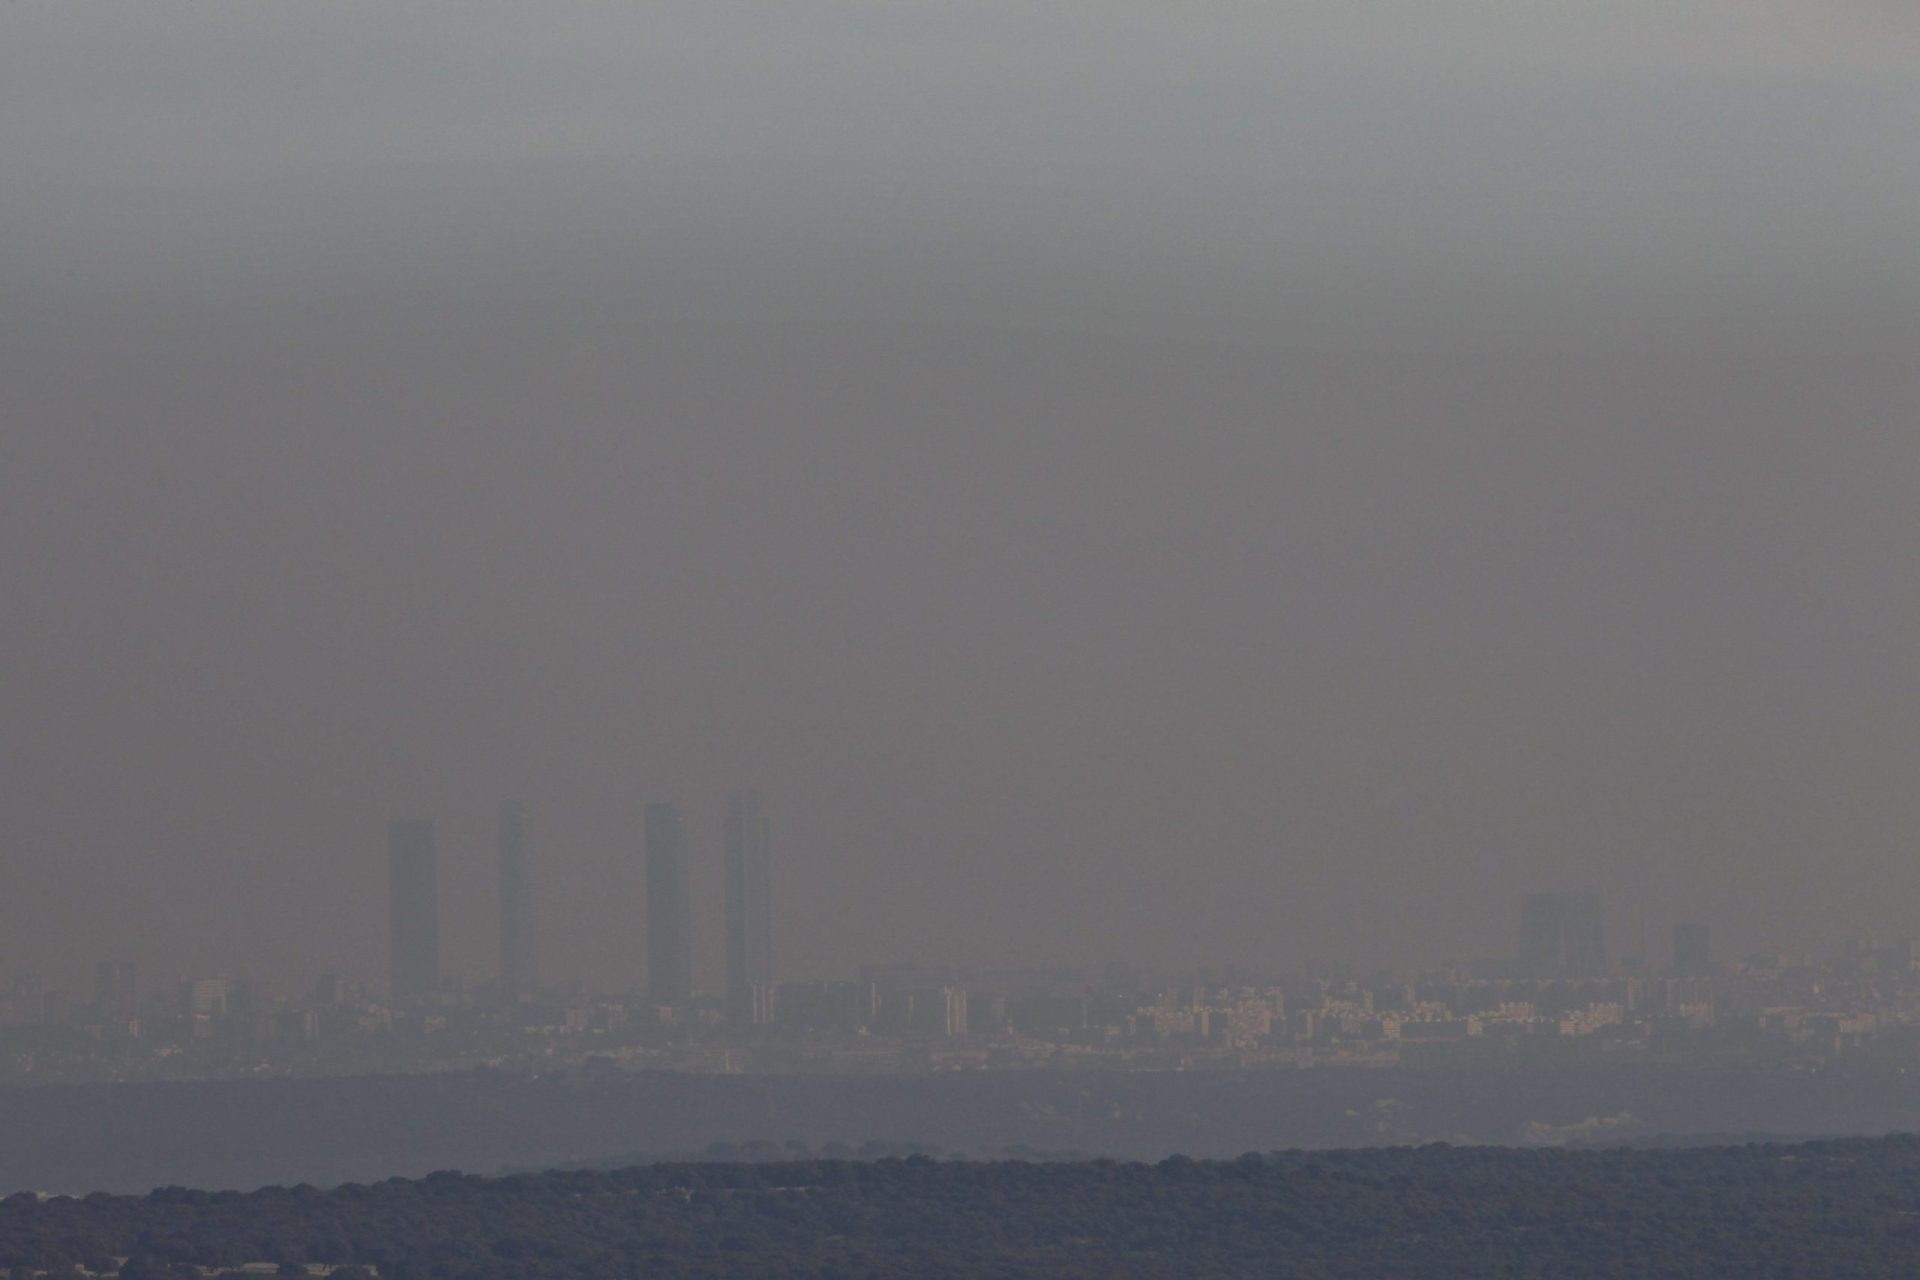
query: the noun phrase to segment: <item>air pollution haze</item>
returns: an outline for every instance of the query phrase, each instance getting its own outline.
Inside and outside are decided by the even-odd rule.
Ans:
[[[1510,953],[1522,893],[1579,889],[1603,898],[1616,953],[1698,918],[1730,954],[1920,932],[1920,586],[1920,245],[1920,21],[1876,3],[1059,5],[62,3],[23,0],[0,11],[0,804],[5,819],[0,968],[79,983],[97,958],[128,956],[150,974],[243,971],[295,986],[326,970],[384,978],[387,822],[436,818],[447,970],[495,972],[493,817],[501,799],[522,799],[541,862],[544,976],[632,986],[643,980],[641,814],[664,799],[688,818],[699,988],[718,990],[724,796],[757,787],[772,818],[782,977],[899,958],[1042,964],[1414,964]]]

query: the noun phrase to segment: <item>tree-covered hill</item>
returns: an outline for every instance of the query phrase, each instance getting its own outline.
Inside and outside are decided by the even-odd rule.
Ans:
[[[305,1182],[324,1186],[455,1168],[487,1173],[591,1163],[651,1163],[724,1144],[798,1141],[824,1155],[866,1149],[927,1150],[987,1159],[1029,1151],[1086,1153],[1153,1162],[1173,1153],[1227,1159],[1249,1150],[1427,1144],[1603,1145],[1661,1135],[1753,1134],[1785,1141],[1920,1131],[1920,1094],[1912,1074],[1865,1062],[1810,1072],[1736,1064],[1580,1065],[1538,1069],[1118,1071],[997,1070],[858,1075],[742,1075],[592,1070],[531,1074],[485,1071],[418,1075],[0,1088],[0,1196],[14,1191],[142,1193],[167,1184],[240,1189]]]
[[[357,1264],[389,1277],[1277,1276],[1282,1277],[1909,1277],[1920,1273],[1920,1138],[1674,1150],[1549,1151],[1438,1146],[1244,1156],[1234,1161],[987,1163],[904,1160],[675,1165],[480,1178],[451,1173],[365,1185],[209,1193],[169,1187],[145,1196],[0,1200],[0,1265],[45,1270],[76,1264],[100,1271],[125,1255],[129,1276],[262,1262]]]

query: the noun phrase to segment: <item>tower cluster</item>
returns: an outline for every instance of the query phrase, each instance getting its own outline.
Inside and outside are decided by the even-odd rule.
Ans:
[[[729,1017],[745,1023],[764,1022],[770,1017],[773,979],[771,845],[767,814],[758,792],[742,789],[727,796],[722,822],[725,869],[725,1004]],[[643,822],[644,932],[648,1000],[662,1008],[683,1009],[695,999],[691,841],[679,806],[656,801],[645,806]],[[442,992],[437,835],[432,818],[406,818],[388,824],[389,974],[393,1001],[413,1004]],[[500,804],[497,816],[499,991],[507,1001],[533,997],[541,989],[539,869],[525,804],[511,799]]]

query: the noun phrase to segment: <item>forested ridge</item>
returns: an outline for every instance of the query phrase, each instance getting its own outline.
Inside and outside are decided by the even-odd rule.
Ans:
[[[1638,1142],[1651,1135],[1751,1134],[1783,1141],[1920,1131],[1920,1093],[1911,1074],[1864,1064],[1819,1071],[1759,1070],[1743,1065],[1605,1065],[1513,1070],[970,1071],[859,1075],[741,1075],[595,1070],[532,1075],[487,1071],[419,1075],[0,1088],[0,1194],[21,1190],[142,1192],[169,1184],[216,1188],[360,1182],[453,1169],[492,1174],[578,1163],[655,1163],[722,1144],[799,1143],[824,1156],[927,1150],[986,1160],[1065,1151],[1153,1162],[1173,1153],[1228,1160],[1246,1151],[1426,1144],[1501,1145],[1543,1136],[1586,1145],[1611,1145],[1594,1119],[1627,1119],[1616,1136]]]
[[[925,1158],[663,1165],[485,1178],[454,1173],[321,1190],[306,1185],[241,1193],[164,1188],[145,1196],[10,1197],[0,1202],[0,1266],[49,1271],[75,1265],[145,1278],[263,1261],[360,1265],[387,1277],[1279,1276],[1284,1277],[1908,1277],[1920,1275],[1920,1139],[1904,1137],[1674,1150],[1563,1151],[1444,1146],[1250,1155],[1229,1161],[943,1162]]]

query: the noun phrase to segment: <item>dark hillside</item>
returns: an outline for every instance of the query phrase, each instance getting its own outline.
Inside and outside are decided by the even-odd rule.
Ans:
[[[1898,1138],[1681,1150],[1537,1151],[1443,1146],[1250,1156],[1215,1163],[1175,1157],[1156,1164],[891,1161],[670,1165],[486,1179],[449,1173],[334,1189],[275,1188],[244,1194],[165,1189],[144,1197],[10,1198],[0,1203],[0,1266],[42,1268],[132,1254],[129,1275],[163,1275],[184,1263],[210,1268],[259,1261],[369,1265],[388,1277],[477,1277],[1281,1276],[1319,1279],[1396,1277],[1911,1277],[1920,1266],[1920,1139]]]

